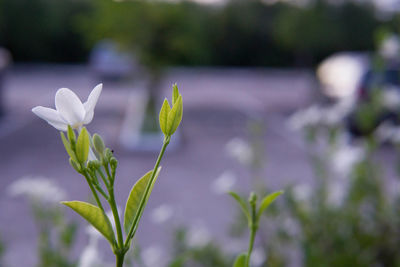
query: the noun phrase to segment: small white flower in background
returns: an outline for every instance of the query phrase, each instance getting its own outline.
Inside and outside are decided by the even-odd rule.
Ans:
[[[145,266],[147,267],[162,266],[162,264],[161,262],[164,257],[163,252],[161,248],[157,246],[151,246],[147,248],[142,252],[142,258]]]
[[[395,59],[399,57],[400,53],[400,40],[399,36],[393,34],[388,37],[382,42],[380,47],[379,52],[383,58],[384,57],[386,59]]]
[[[385,142],[390,142],[396,144],[400,143],[400,127],[396,126],[389,122],[382,122],[375,131],[374,134],[380,142],[384,143]]]
[[[353,110],[355,102],[355,97],[348,97],[332,105],[328,106],[321,106],[316,104],[312,105],[305,109],[298,111],[291,116],[288,121],[288,125],[290,129],[295,130],[299,130],[303,129],[307,127],[314,127],[318,125],[335,126],[343,122],[346,116]]]
[[[51,180],[47,178],[41,177],[24,177],[16,181],[15,181],[8,186],[8,193],[12,196],[24,196],[29,198],[33,201],[38,201],[43,204],[47,204],[58,205],[60,201],[65,200],[67,193],[59,187]]]
[[[219,177],[213,181],[211,185],[211,189],[214,193],[219,194],[224,194],[228,192],[232,189],[236,182],[236,176],[232,171],[228,170],[225,170]]]
[[[160,224],[164,223],[169,220],[172,217],[173,213],[173,207],[167,204],[163,204],[153,210],[150,215],[151,221],[156,224]]]
[[[252,251],[250,262],[251,260],[251,266],[260,266],[264,263],[266,259],[266,255],[264,249],[261,247],[256,247],[258,248],[254,248],[253,253]]]
[[[101,235],[94,227],[90,226],[86,227],[86,232],[89,236],[89,243],[83,250],[79,259],[78,265],[76,266],[81,267],[111,267],[114,265],[110,263],[105,263],[104,258],[103,260],[100,251],[99,253],[98,246],[98,241],[101,237]]]
[[[327,203],[332,206],[335,207],[340,207],[342,204],[346,195],[348,182],[347,184],[343,179],[338,179],[335,181],[330,183],[328,188],[327,197]]]
[[[389,86],[382,90],[383,92],[382,102],[383,106],[390,110],[398,110],[400,107],[400,97],[399,88],[395,86]]]
[[[189,230],[187,234],[187,245],[190,247],[201,247],[207,245],[211,240],[211,235],[207,228],[202,224],[197,224],[192,226]]]
[[[301,110],[300,110],[291,115],[288,121],[288,125],[290,129],[295,130],[300,130],[310,126],[314,126],[318,124],[321,120],[321,114],[322,116],[321,107],[317,105],[313,105],[305,109]]]
[[[352,170],[355,164],[356,164],[363,160],[365,155],[365,150],[361,147],[359,147],[347,144],[341,144],[334,150],[331,158],[332,162],[332,167],[335,172],[340,175],[344,177],[348,176]]]
[[[55,102],[56,109],[53,109],[41,106],[33,107],[32,112],[41,118],[45,120],[52,126],[61,131],[67,131],[67,130],[69,124],[73,129],[78,129],[92,121],[94,114],[94,110],[101,92],[102,90],[102,84],[98,84],[91,92],[86,102],[82,103],[78,96],[74,92],[67,88],[61,88],[56,91]]]
[[[310,185],[306,183],[302,183],[304,184],[301,184],[294,186],[292,190],[294,198],[298,201],[305,202],[310,200],[312,195],[312,189]]]
[[[240,138],[232,138],[226,145],[226,150],[229,156],[230,156],[242,164],[247,165],[251,165],[252,162],[254,158],[254,154],[252,149],[250,145],[244,140]]]

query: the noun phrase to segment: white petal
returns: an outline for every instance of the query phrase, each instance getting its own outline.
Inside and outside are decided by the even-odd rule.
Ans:
[[[102,90],[102,84],[100,83],[93,89],[88,97],[87,101],[83,104],[86,112],[86,114],[83,122],[86,124],[90,123],[93,118],[94,114],[94,110]]]
[[[31,111],[39,117],[45,120],[51,125],[57,129],[61,131],[66,131],[67,129],[67,123],[60,117],[58,112],[57,111],[53,109],[40,106],[34,107]]]
[[[82,103],[78,97],[74,92],[67,88],[62,88],[57,91],[55,98],[55,102],[56,108],[59,114],[69,125],[73,126],[82,123],[85,116],[85,111],[84,107]]]

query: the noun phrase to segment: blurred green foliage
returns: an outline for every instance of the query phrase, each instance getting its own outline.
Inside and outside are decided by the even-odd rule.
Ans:
[[[108,38],[114,39],[130,50],[134,50],[144,64],[153,67],[169,65],[221,65],[244,66],[274,66],[309,65],[336,51],[345,50],[372,50],[374,45],[373,34],[376,29],[383,26],[395,27],[398,16],[381,21],[375,16],[375,12],[370,5],[350,2],[339,5],[332,5],[323,0],[319,0],[306,7],[300,7],[281,2],[273,4],[265,4],[260,0],[231,0],[225,5],[203,5],[192,2],[173,2],[132,0],[124,1],[102,0],[0,0],[0,44],[10,49],[16,60],[65,61],[81,61],[86,58],[90,48],[100,40]]]
[[[77,15],[89,12],[91,0],[59,0],[55,1],[49,0],[0,0],[0,46],[4,46],[10,50],[15,61],[53,61],[72,62],[82,60],[85,58],[89,50],[83,44],[83,38],[82,33],[78,33],[75,21]]]

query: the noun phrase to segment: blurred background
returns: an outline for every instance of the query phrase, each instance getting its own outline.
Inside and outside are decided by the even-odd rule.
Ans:
[[[54,94],[59,87],[71,88],[84,102],[94,86],[103,82],[103,90],[88,130],[101,135],[119,161],[116,185],[117,200],[122,211],[130,189],[136,180],[153,167],[162,139],[158,126],[158,112],[165,96],[171,99],[172,84],[176,82],[183,97],[184,109],[183,121],[162,162],[163,168],[139,227],[134,250],[129,253],[127,266],[152,267],[219,267],[232,266],[235,256],[247,248],[248,233],[245,219],[227,193],[231,189],[247,198],[251,190],[261,194],[282,189],[286,191],[262,219],[251,266],[400,266],[400,182],[400,64],[400,1],[396,0],[147,0],[0,0],[0,208],[0,266],[76,267],[97,267],[112,266],[113,258],[108,246],[75,214],[58,204],[60,200],[91,200],[86,182],[71,168],[57,131],[30,111],[38,105],[54,108]]]

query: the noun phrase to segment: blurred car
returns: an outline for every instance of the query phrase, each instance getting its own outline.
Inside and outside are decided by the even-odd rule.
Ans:
[[[350,133],[357,136],[367,135],[371,133],[382,123],[386,121],[398,126],[400,122],[399,116],[400,112],[400,67],[392,67],[381,70],[368,69],[362,78],[356,95],[356,105],[353,112],[349,115],[347,123]]]

